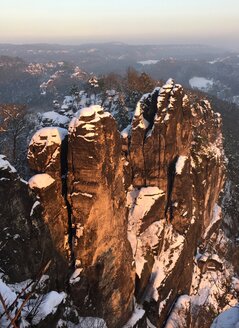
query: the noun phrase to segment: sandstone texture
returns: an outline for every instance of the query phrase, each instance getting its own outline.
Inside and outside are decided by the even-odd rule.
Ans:
[[[151,327],[184,328],[209,328],[215,316],[227,305],[235,305],[236,297],[229,287],[235,270],[228,260],[233,247],[221,228],[220,194],[225,180],[225,159],[222,142],[220,115],[213,111],[209,102],[204,96],[184,91],[183,87],[170,79],[165,85],[142,97],[137,104],[132,123],[119,133],[116,120],[98,105],[80,109],[69,124],[68,130],[55,127],[43,128],[33,136],[29,146],[28,158],[30,167],[35,173],[26,186],[3,156],[0,168],[0,192],[3,198],[10,185],[10,201],[1,204],[1,228],[14,226],[14,231],[24,230],[24,237],[27,241],[19,246],[22,255],[27,248],[31,249],[30,262],[20,265],[13,255],[4,263],[3,270],[12,279],[23,279],[29,275],[29,267],[38,267],[34,254],[35,250],[47,249],[43,259],[52,259],[54,263],[50,276],[57,280],[57,288],[65,291],[70,299],[64,313],[72,309],[81,316],[103,318],[108,328]],[[21,273],[16,278],[8,268],[10,261]],[[16,237],[11,239],[11,247],[15,248]],[[43,238],[43,226],[47,231],[47,238]],[[8,234],[4,232],[4,241],[8,242]],[[52,322],[60,318],[58,313]]]
[[[128,192],[129,222],[128,233],[136,263],[136,274],[138,302],[144,305],[148,319],[155,327],[163,327],[166,321],[171,308],[180,295],[185,294],[189,296],[190,292],[194,263],[194,256],[198,246],[204,238],[204,234],[212,219],[215,206],[224,183],[224,156],[222,144],[220,115],[213,112],[209,102],[190,94],[186,95],[182,87],[170,79],[162,88],[154,90],[152,94],[144,95],[138,103],[133,120],[129,144],[128,155],[132,169],[132,185]]]
[[[71,221],[73,232],[73,242],[72,246],[76,265],[75,269],[80,273],[80,282],[72,285],[72,294],[76,303],[83,305],[85,302],[85,310],[89,311],[103,317],[110,327],[121,327],[131,314],[133,306],[134,278],[134,271],[132,265],[132,253],[130,245],[127,239],[126,200],[123,171],[124,160],[121,153],[121,140],[115,121],[110,114],[104,112],[100,106],[94,106],[80,110],[78,115],[71,122],[69,128],[68,155],[68,198],[72,212]]]
[[[64,196],[66,181],[66,162],[67,140],[67,130],[60,128],[50,127],[48,128],[44,128],[35,133],[29,145],[28,158],[31,169],[39,173],[33,176],[29,181],[29,187],[31,190],[39,200],[42,208],[42,218],[49,230],[55,249],[54,261],[57,273],[57,280],[62,287],[67,277],[68,266],[71,260],[69,241],[69,236],[68,213],[67,203]]]

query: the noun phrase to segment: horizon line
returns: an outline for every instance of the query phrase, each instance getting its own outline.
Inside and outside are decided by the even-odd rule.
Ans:
[[[87,45],[116,45],[137,46],[193,46],[202,47],[217,48],[226,49],[223,47],[218,45],[214,45],[205,43],[192,43],[188,42],[176,43],[172,42],[168,43],[156,43],[158,42],[152,43],[134,43],[118,41],[103,41],[91,42],[93,41],[78,43],[69,43],[48,42],[1,42],[0,40],[0,45],[8,45],[19,46],[38,45],[42,45],[63,46],[71,46],[75,47]]]

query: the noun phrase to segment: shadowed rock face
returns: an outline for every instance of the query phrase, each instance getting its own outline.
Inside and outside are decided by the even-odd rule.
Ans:
[[[34,203],[34,199],[28,194],[28,188],[27,183],[22,181],[13,167],[9,163],[3,155],[0,155],[0,223],[1,234],[0,235],[0,245],[1,269],[8,277],[12,282],[21,281],[30,277],[40,269],[40,241],[38,238],[38,230],[31,221],[30,216],[31,209]],[[29,254],[27,262],[25,256],[26,252]]]
[[[57,265],[63,262],[61,258],[58,254],[55,248],[55,241],[53,241],[49,229],[49,225],[44,222],[42,213],[44,202],[40,203],[40,199],[36,198],[29,190],[28,184],[20,178],[16,171],[9,163],[3,155],[0,155],[0,228],[1,232],[0,237],[0,246],[1,269],[4,273],[4,278],[12,283],[23,281],[27,279],[35,279],[51,259],[50,269],[46,272],[51,276],[51,287],[55,288],[59,287],[57,280],[60,275],[57,270]],[[53,197],[48,195],[48,202]]]
[[[144,95],[137,105],[132,124],[131,136],[128,143],[124,140],[124,147],[129,143],[128,156],[132,170],[132,186],[128,193],[129,201],[129,223],[128,232],[136,263],[138,301],[145,304],[147,316],[155,326],[162,327],[173,304],[181,294],[189,294],[194,264],[193,260],[198,244],[202,241],[205,230],[209,225],[213,215],[213,210],[224,182],[224,155],[222,146],[221,121],[219,115],[213,112],[208,101],[197,98],[193,94],[186,95],[182,87],[170,80],[160,89],[154,90],[152,94]]]
[[[126,206],[126,197],[124,187],[123,165],[124,161],[121,154],[121,139],[114,119],[108,113],[104,113],[101,107],[96,106],[80,110],[79,116],[74,119],[69,126],[68,179],[68,198],[72,212],[71,222],[74,231],[73,242],[73,250],[76,263],[76,270],[81,268],[80,282],[73,285],[71,290],[75,302],[80,305],[85,304],[85,312],[103,316],[110,327],[121,327],[131,314],[134,288],[132,261],[132,253],[127,237]]]

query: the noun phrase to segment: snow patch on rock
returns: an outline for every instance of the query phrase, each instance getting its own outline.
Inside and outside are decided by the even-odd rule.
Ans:
[[[178,175],[182,174],[182,171],[184,167],[186,161],[188,157],[186,156],[179,156],[177,161],[176,164],[175,170]]]
[[[29,185],[30,189],[38,188],[40,189],[44,189],[46,188],[55,182],[55,181],[50,175],[43,173],[45,174],[38,174],[33,176],[29,181]]]
[[[129,320],[122,328],[131,328],[135,326],[140,319],[144,316],[145,312],[145,311],[141,305],[136,304],[135,307],[134,311],[130,319]]]
[[[56,311],[58,306],[63,302],[66,297],[66,293],[63,292],[59,293],[55,291],[52,291],[45,295],[40,305],[36,314],[33,319],[33,324],[37,324],[44,319],[50,314],[54,314]]]
[[[214,82],[213,80],[205,78],[206,77],[194,77],[189,80],[190,87],[194,89],[198,89],[202,91],[205,91],[209,89],[209,88],[213,86]]]
[[[67,135],[67,130],[62,128],[56,127],[45,127],[36,132],[32,138],[29,145],[35,144],[40,145],[50,146],[54,144],[56,144],[60,145]]]
[[[11,173],[15,173],[17,172],[15,168],[7,161],[6,156],[2,155],[0,155],[0,170],[7,170]]]
[[[88,130],[93,131],[95,126],[95,123],[99,121],[101,119],[105,117],[110,117],[111,115],[110,113],[106,112],[104,112],[104,110],[101,106],[97,105],[91,105],[93,106],[83,108],[78,111],[75,116],[71,121],[69,125],[69,133],[73,133],[75,132],[77,127],[80,126],[85,129]]]
[[[69,123],[69,118],[63,115],[61,115],[53,111],[49,111],[42,114],[42,118],[43,122],[46,121],[50,122],[53,125],[65,125]]]
[[[214,320],[212,326],[211,324],[211,328],[239,328],[239,304],[238,304],[233,307],[222,313]]]

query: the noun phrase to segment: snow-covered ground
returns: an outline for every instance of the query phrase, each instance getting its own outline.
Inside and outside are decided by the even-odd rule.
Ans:
[[[145,65],[150,65],[155,64],[159,62],[159,60],[147,60],[143,61],[140,61],[136,62],[144,66]]]
[[[214,81],[210,79],[203,77],[197,77],[195,76],[189,80],[189,85],[190,83],[191,88],[196,89],[203,91],[206,91],[212,87],[214,83]]]
[[[13,319],[18,309],[23,306],[22,310],[20,311],[19,326],[21,328],[31,327],[39,324],[45,327],[44,323],[40,323],[50,316],[53,316],[57,311],[59,306],[64,303],[64,310],[56,326],[53,327],[61,328],[65,327],[74,328],[107,328],[106,324],[103,319],[95,317],[80,317],[76,309],[68,306],[67,303],[71,304],[65,292],[57,292],[53,290],[45,294],[43,294],[39,291],[44,289],[49,277],[47,275],[43,275],[38,284],[37,291],[32,290],[33,285],[31,280],[27,280],[19,283],[11,284],[6,283],[0,276],[0,293],[8,309],[12,305],[8,312],[12,319]],[[3,328],[12,327],[6,314],[4,314],[5,311],[1,302],[0,303],[0,327]],[[33,291],[32,297],[27,301],[25,303],[25,297],[26,293],[30,292]],[[136,308],[135,314],[137,314],[137,319],[141,313],[143,312]],[[74,323],[68,320],[71,317],[73,312],[75,319]],[[26,289],[24,293],[22,289]],[[133,316],[134,320],[135,316]]]
[[[60,114],[54,111],[49,111],[42,114],[42,120],[44,123],[48,123],[48,121],[51,126],[63,126],[69,123],[69,118],[64,115],[60,115]]]

